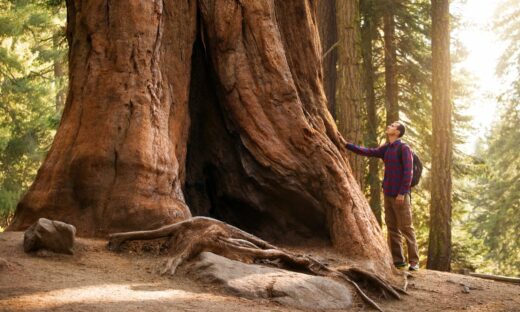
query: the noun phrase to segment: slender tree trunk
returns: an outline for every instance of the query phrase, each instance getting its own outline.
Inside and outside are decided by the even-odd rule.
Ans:
[[[362,73],[362,60],[360,48],[359,0],[336,1],[336,14],[338,38],[338,49],[336,103],[336,118],[340,132],[348,141],[357,144],[361,144],[363,139],[362,132],[362,108],[363,102]],[[364,179],[364,165],[362,157],[350,152],[349,159],[355,178],[361,186]]]
[[[397,70],[396,38],[395,35],[395,10],[396,0],[386,0],[386,6],[383,11],[384,46],[385,56],[384,54],[385,72],[385,93],[386,115],[386,125],[390,124],[395,121],[399,120],[398,93]]]
[[[375,39],[377,30],[375,12],[372,0],[360,0],[360,8],[363,19],[363,25],[361,29],[363,65],[364,89],[366,100],[367,122],[367,136],[366,145],[374,147],[378,145],[377,133],[377,129],[380,121],[377,114],[375,90],[375,71],[373,63],[373,42]],[[382,225],[381,188],[381,181],[379,175],[379,159],[371,158],[369,160],[368,182],[369,190],[369,202],[372,210],[379,224]]]
[[[190,203],[194,213],[221,217],[224,221],[247,226],[261,235],[318,235],[330,242],[339,250],[384,275],[390,274],[392,267],[389,251],[377,222],[349,167],[344,142],[327,108],[321,66],[321,51],[315,13],[309,0],[286,1],[226,0],[122,2],[121,1],[68,1],[68,36],[70,44],[70,90],[62,121],[51,150],[30,189],[18,206],[11,229],[23,229],[42,216],[73,223],[81,235],[103,235],[109,232],[151,228],[188,219],[192,214],[186,203]],[[185,161],[188,147],[193,158]],[[194,119],[190,129],[190,114]]]
[[[317,15],[318,26],[322,48],[323,64],[323,71],[324,87],[329,110],[335,119],[335,110],[336,79],[337,73],[336,73],[338,42],[336,24],[336,14],[335,12],[336,0],[324,0],[315,2]]]
[[[56,104],[56,112],[62,112],[65,105],[66,97],[66,91],[64,83],[65,70],[64,65],[64,60],[60,58],[54,60],[53,66],[54,72],[54,84],[56,92],[55,102]],[[54,34],[53,39],[53,46],[56,50],[59,47],[61,38],[60,34]]]
[[[427,267],[433,270],[450,271],[451,253],[451,231],[452,165],[452,117],[450,59],[450,35],[449,0],[432,0],[432,27],[433,95],[432,108],[433,112],[432,125],[433,142],[432,149],[432,180],[430,218],[430,229]]]

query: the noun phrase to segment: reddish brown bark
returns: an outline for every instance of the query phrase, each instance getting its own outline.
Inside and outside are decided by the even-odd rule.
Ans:
[[[377,109],[375,89],[375,83],[376,77],[373,58],[374,52],[373,46],[377,36],[377,16],[374,15],[376,11],[371,0],[364,0],[360,2],[360,9],[363,19],[363,25],[361,29],[362,45],[361,49],[363,60],[363,67],[364,89],[366,101],[367,123],[367,134],[366,145],[374,147],[379,145],[378,138],[378,131],[377,127],[380,123],[377,113]],[[382,191],[381,180],[379,176],[379,159],[375,158],[369,158],[368,180],[369,192],[370,192],[369,199],[370,206],[380,225],[382,224],[382,210],[381,195]]]
[[[184,201],[186,195],[194,213],[220,216],[223,220],[248,227],[265,236],[293,231],[296,236],[315,235],[331,241],[339,249],[384,273],[390,272],[390,257],[380,229],[349,168],[343,141],[327,108],[322,82],[320,46],[314,11],[308,1],[200,0],[198,4],[201,28],[196,32],[196,5],[191,2],[132,2],[77,1],[69,4],[69,22],[71,87],[63,119],[52,149],[29,192],[20,203],[11,229],[23,229],[41,215],[73,223],[82,235],[102,235],[107,232],[150,228],[190,218],[190,211]],[[188,102],[194,119],[189,140]],[[187,145],[190,150],[190,162],[185,166]],[[190,71],[194,73],[189,97]],[[188,173],[184,192],[180,189]],[[195,58],[191,57],[195,41]]]
[[[334,115],[335,109],[336,79],[337,52],[338,42],[336,24],[336,15],[335,10],[336,4],[336,0],[325,0],[315,2],[316,8],[316,13],[321,44],[322,48],[323,66],[323,81],[325,92],[327,98],[329,111]]]
[[[394,0],[386,0],[383,16],[384,42],[385,85],[385,94],[386,116],[386,124],[388,125],[395,121],[399,121],[398,92],[397,69],[397,53],[395,31],[395,16],[394,11],[398,1]]]
[[[338,50],[336,104],[336,118],[340,132],[348,141],[358,145],[362,144],[362,108],[363,100],[362,77],[362,64],[360,40],[359,0],[345,0],[336,2],[336,13],[338,40]],[[362,186],[364,178],[364,161],[363,157],[350,152],[348,156],[355,177],[359,185]]]
[[[452,180],[453,145],[452,120],[450,48],[450,23],[449,0],[433,0],[432,5],[432,109],[432,171],[430,221],[430,225],[427,268],[449,272],[451,264],[451,244]]]
[[[184,167],[189,120],[187,107],[190,69],[190,59],[196,26],[196,6],[194,1],[170,2],[136,1],[68,1],[68,24],[70,88],[61,123],[52,146],[31,188],[18,205],[11,229],[24,229],[40,217],[57,219],[76,225],[80,235],[102,234],[108,231],[155,227],[187,218],[191,215],[184,201],[181,189]]]

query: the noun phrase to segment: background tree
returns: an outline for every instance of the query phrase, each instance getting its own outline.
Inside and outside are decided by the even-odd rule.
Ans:
[[[362,68],[360,24],[359,13],[359,0],[347,0],[345,1],[336,1],[336,15],[338,42],[336,97],[335,115],[338,124],[338,128],[343,137],[348,141],[358,145],[362,143],[362,123],[364,119],[362,115],[363,103],[362,72]],[[364,178],[364,162],[362,157],[354,154],[350,153],[348,157],[355,177],[359,184],[362,185]]]
[[[336,16],[336,0],[315,1],[316,9],[316,13],[323,58],[322,64],[323,70],[323,82],[329,110],[335,119],[335,100],[336,94],[337,60],[338,44]]]
[[[395,121],[399,120],[398,92],[397,61],[396,30],[395,11],[397,10],[396,6],[400,4],[398,0],[386,0],[383,9],[383,20],[384,42],[385,80],[385,92],[386,114],[386,124],[388,125]]]
[[[335,120],[339,130],[343,137],[357,144],[361,144],[363,139],[363,124],[365,120],[363,112],[364,100],[362,88],[361,73],[362,69],[359,14],[359,0],[338,1],[332,0],[316,1],[318,26],[320,33],[320,40],[322,45],[323,57],[324,86],[328,101],[328,108]],[[354,175],[359,184],[363,187],[365,166],[363,158],[349,153],[349,161],[352,167]]]
[[[377,38],[377,23],[378,19],[376,9],[372,0],[360,0],[361,28],[361,51],[363,62],[363,88],[365,96],[366,110],[366,134],[364,144],[373,147],[378,146],[378,130],[380,125],[375,88],[376,86],[376,72],[374,64],[374,45]],[[381,193],[382,192],[380,175],[379,160],[375,158],[369,158],[368,163],[367,182],[369,201],[372,210],[377,219],[379,224],[382,224],[382,216]]]
[[[432,169],[430,223],[430,227],[427,268],[445,271],[450,271],[451,253],[451,225],[452,171],[452,117],[450,59],[450,45],[449,0],[432,0],[432,59],[433,63],[432,104],[433,111],[432,126],[433,141],[432,150]]]

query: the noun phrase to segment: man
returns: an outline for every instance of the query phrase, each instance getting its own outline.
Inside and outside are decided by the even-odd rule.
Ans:
[[[419,269],[419,259],[415,233],[412,221],[412,215],[410,197],[410,187],[412,179],[413,157],[409,146],[401,142],[400,138],[405,134],[405,126],[401,123],[397,121],[387,127],[385,132],[389,142],[377,148],[367,148],[354,145],[350,143],[346,144],[347,149],[357,154],[373,157],[377,157],[383,159],[385,167],[383,185],[385,216],[385,220],[388,231],[388,240],[394,263],[397,268],[404,268],[406,265],[402,247],[402,235],[406,240],[408,252],[409,270],[415,271]]]

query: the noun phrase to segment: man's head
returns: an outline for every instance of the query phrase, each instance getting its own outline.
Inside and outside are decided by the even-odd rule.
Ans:
[[[402,137],[405,133],[405,125],[398,121],[396,121],[391,124],[387,126],[387,128],[385,132],[388,136],[394,136],[398,138]]]

